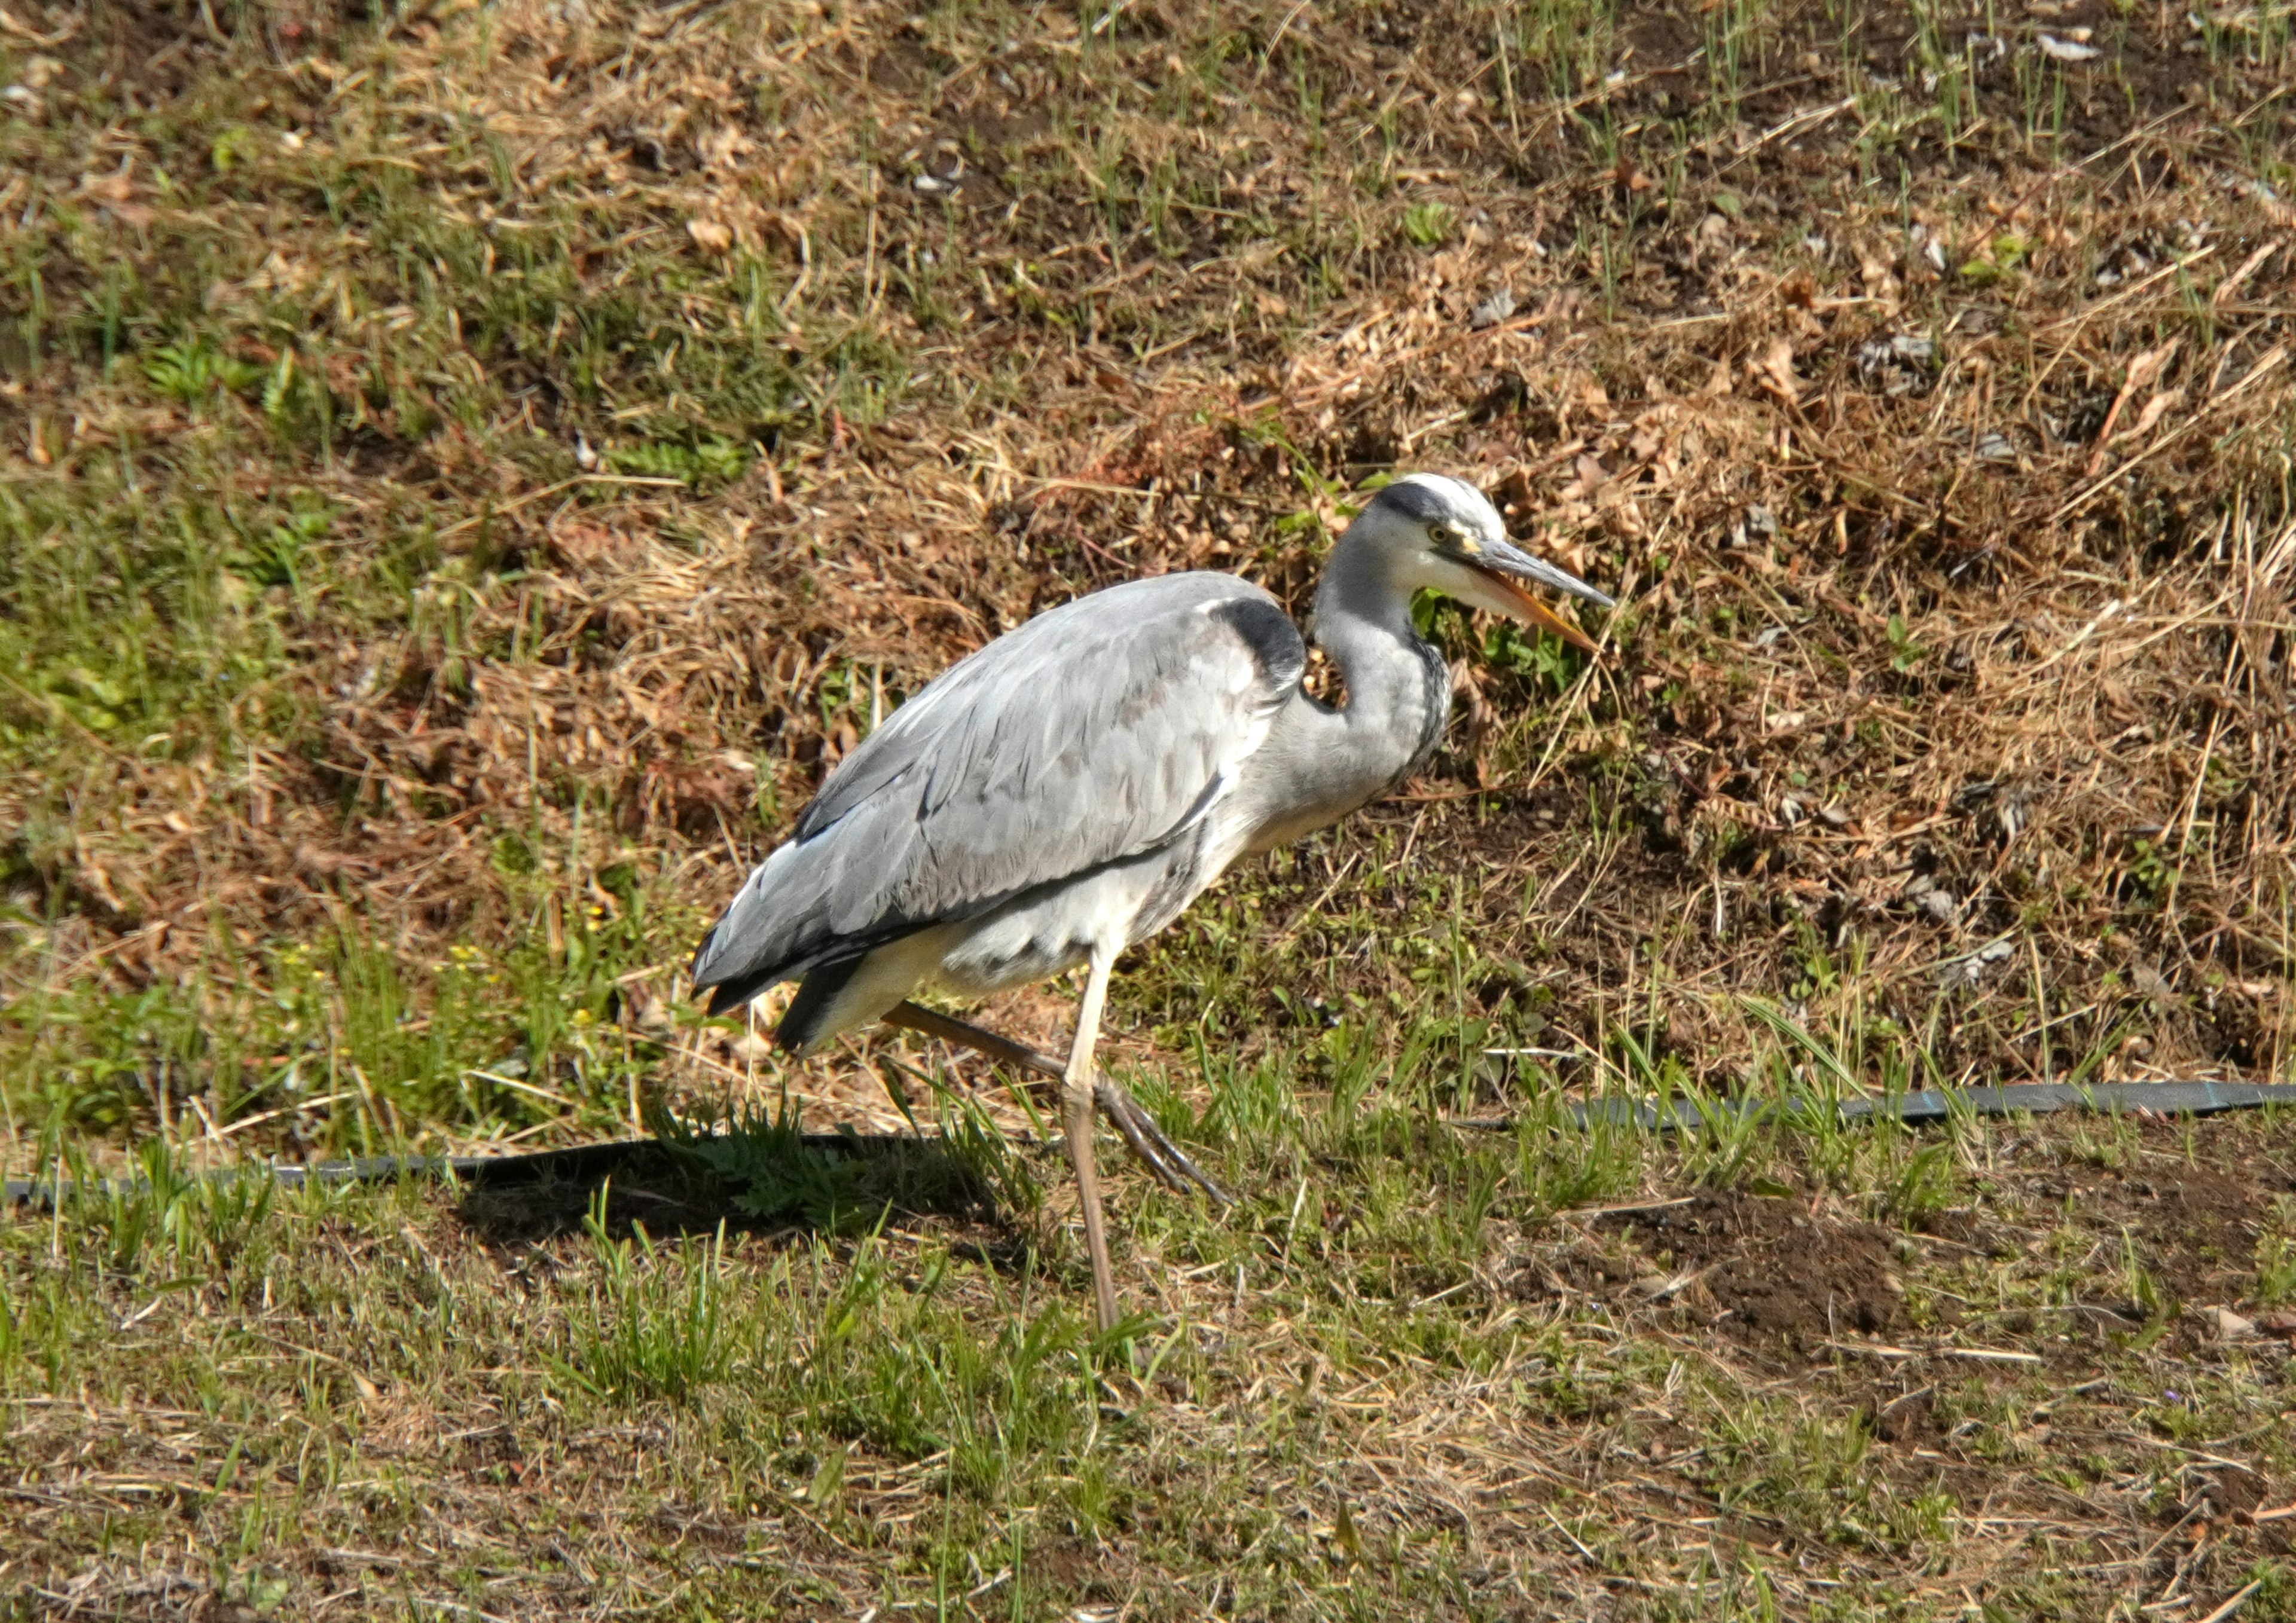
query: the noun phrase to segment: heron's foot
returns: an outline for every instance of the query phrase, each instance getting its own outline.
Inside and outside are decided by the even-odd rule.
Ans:
[[[1187,1193],[1192,1186],[1200,1189],[1223,1208],[1233,1206],[1233,1199],[1171,1141],[1153,1118],[1113,1078],[1102,1072],[1095,1079],[1095,1094],[1098,1106],[1155,1178],[1174,1193]]]

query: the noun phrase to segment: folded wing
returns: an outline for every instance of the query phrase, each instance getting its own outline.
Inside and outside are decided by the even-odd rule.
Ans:
[[[1193,827],[1222,798],[1304,671],[1305,648],[1292,622],[1266,592],[1228,575],[1193,572],[1135,582],[1089,595],[1038,616],[953,667],[884,722],[833,770],[787,840],[753,873],[696,954],[695,989],[713,988],[712,1012],[736,1006],[773,984],[933,924],[976,916],[1020,894],[1161,846]]]

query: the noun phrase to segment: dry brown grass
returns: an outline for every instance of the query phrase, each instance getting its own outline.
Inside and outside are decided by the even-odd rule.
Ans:
[[[628,1126],[642,1091],[685,1101],[783,1085],[813,1120],[891,1127],[902,1074],[853,1052],[808,1071],[765,1062],[680,1006],[678,971],[696,930],[866,727],[953,658],[1050,603],[1135,575],[1234,569],[1304,607],[1321,549],[1371,475],[1437,466],[1476,479],[1521,533],[1619,595],[1592,663],[1438,621],[1464,688],[1449,746],[1406,795],[1237,879],[1134,966],[1119,989],[1122,1051],[1200,1119],[1268,1205],[1232,1232],[1151,1201],[1133,1230],[1156,1307],[1220,1335],[1113,1470],[1168,1469],[1190,1514],[1259,1499],[1302,1522],[1254,1603],[1338,1616],[1341,1573],[1382,1605],[1758,1611],[1749,1551],[1792,1615],[1890,1591],[1930,1616],[1967,1596],[2077,1615],[2238,1586],[2226,1545],[2167,1544],[2192,1462],[2151,1469],[2161,1437],[2282,1469],[2244,1450],[2243,1364],[2197,1430],[2127,1402],[2084,1410],[2103,1466],[2079,1483],[1976,1378],[1963,1418],[1890,1461],[1842,1465],[1893,1508],[1851,1560],[1796,1496],[1796,1452],[1871,1437],[1855,1367],[1771,1365],[1591,1260],[1626,1255],[1553,1226],[1554,1192],[1503,1196],[1486,1232],[1458,1215],[1488,1168],[1415,1142],[1245,1127],[1255,1077],[1314,1102],[1346,1072],[1345,1041],[1399,1064],[1447,1056],[1414,1108],[1488,1113],[1562,1088],[1784,1086],[1808,1070],[1748,1000],[1780,1005],[1864,1082],[2290,1075],[2296,331],[2286,11],[1178,6],[1077,12],[537,1],[349,16],[318,6],[12,6],[0,22],[0,1100],[19,1161],[46,1130],[220,1156],[343,1146],[594,1137]],[[759,1496],[722,1473],[739,1428],[679,1409],[661,1471],[616,1500],[600,1471],[657,1436],[567,1381],[419,1358],[351,1419],[313,1422],[343,1446],[472,1486],[454,1527],[489,1519],[530,1578],[518,1610],[685,1606],[635,1509],[650,1493],[704,1512],[663,1537],[714,1551],[701,1594],[754,1555],[728,1528],[777,1529],[775,1603],[831,1613],[889,1549],[903,1585],[929,1562],[922,1499],[950,1491],[933,1449],[864,1428],[849,1478],[865,1514],[817,1519],[795,1472],[838,1437],[808,1418]],[[255,1276],[198,1288],[156,1320],[181,1332],[182,1363],[95,1350],[145,1299],[124,1273],[15,1231],[20,1277],[102,1302],[54,1343],[110,1396],[20,1397],[12,1455],[40,1493],[77,1496],[43,1545],[37,1611],[84,1579],[88,1605],[167,1610],[165,1562],[90,1555],[86,1493],[148,1508],[112,1478],[47,1472],[74,1447],[95,1458],[172,1437],[238,1340]],[[1181,1614],[1235,1553],[1143,1519],[1121,1525],[1065,1501],[1044,1594]],[[362,1264],[390,1245],[389,1290],[313,1259],[299,1312],[421,1324],[426,1300],[487,1302],[500,1283],[455,1224],[347,1218]],[[520,1480],[435,1439],[510,1425],[504,1405],[570,1405],[546,1477],[597,1496],[580,1513],[613,1558],[568,1558],[522,1518]],[[1024,1222],[986,1245],[947,1315],[898,1291],[872,1308],[922,1359],[1004,1322]],[[1947,1290],[2053,1312],[2119,1266],[2102,1229],[2055,1270],[1970,1261]],[[1291,1251],[1310,1183],[1394,1184],[1392,1201],[1320,1255]],[[1979,1159],[1965,1186],[2038,1234],[2064,1190]],[[1841,1171],[1786,1168],[1825,1222],[1904,1225]],[[830,1275],[751,1305],[793,1314],[793,1360],[843,1300]],[[2095,1330],[2095,1367],[2167,1390],[2182,1366]],[[580,1350],[555,1296],[484,1346]],[[2248,1162],[2242,1247],[2270,1217],[2269,1131]],[[1644,1160],[1611,1176],[1619,1201],[1708,1176]],[[393,1546],[415,1596],[461,1583],[439,1552]],[[996,1015],[1040,1042],[1066,1015],[1056,989]],[[1595,1507],[1560,1526],[1524,1485],[1567,1480]],[[181,1444],[210,1485],[244,1414]],[[1475,1045],[1578,1056],[1476,1075]],[[922,1269],[947,1234],[922,1217],[890,1254]],[[206,1536],[244,1505],[236,1488],[193,1504]],[[2062,1589],[2018,1590],[2047,1545]],[[1750,1483],[1771,1496],[1742,1514],[1706,1502]]]
[[[86,89],[199,88],[218,58],[250,66],[310,116],[299,157],[409,168],[449,224],[559,229],[585,297],[652,282],[693,333],[730,323],[734,260],[791,356],[866,340],[898,354],[911,404],[865,425],[842,393],[767,430],[772,454],[708,500],[582,479],[566,441],[612,447],[619,421],[720,422],[675,373],[578,402],[502,336],[429,357],[497,376],[487,420],[414,437],[374,385],[414,358],[384,352],[351,387],[351,453],[218,480],[242,500],[288,480],[387,530],[431,491],[440,565],[398,613],[290,617],[294,726],[105,765],[54,828],[55,776],[17,779],[20,879],[50,924],[18,971],[64,984],[164,978],[212,957],[211,918],[253,939],[308,933],[349,906],[399,942],[563,928],[504,896],[484,833],[513,824],[554,846],[595,809],[568,875],[634,855],[695,915],[869,713],[853,671],[907,692],[960,651],[1070,591],[1164,567],[1241,566],[1299,597],[1320,521],[1336,521],[1325,481],[1397,459],[1477,473],[1543,546],[1632,597],[1606,660],[1536,718],[1557,738],[1526,747],[1496,717],[1523,696],[1482,671],[1446,779],[1500,791],[1472,815],[1499,847],[1514,791],[1603,763],[1646,825],[1647,853],[1612,853],[1603,894],[1549,899],[1575,930],[1562,1004],[1660,920],[1713,922],[1693,985],[1780,991],[1776,931],[1798,917],[1866,938],[1881,987],[1997,939],[2020,947],[1980,1029],[2093,1004],[2115,974],[2177,1017],[2116,1070],[2279,1069],[2284,1053],[2286,469],[2285,211],[2234,161],[2284,115],[2248,81],[2147,60],[2145,120],[2091,152],[1979,139],[1941,164],[1900,136],[1906,200],[1871,207],[1875,119],[1805,70],[1714,121],[1664,65],[1556,104],[1500,106],[1438,27],[1414,48],[1295,18],[1281,41],[1335,97],[1316,132],[1275,114],[1272,70],[1242,55],[1218,89],[1182,70],[1224,37],[1214,21],[1135,15],[1089,52],[1056,21],[1009,53],[985,37],[844,17],[765,26],[705,7],[619,22],[537,6],[427,22],[302,56],[275,19],[259,52],[182,32],[142,61],[164,12],[76,37]],[[187,222],[253,238],[210,307],[301,287],[317,311],[363,270],[251,184]],[[19,479],[55,478],[117,441],[120,394],[60,359],[5,403],[37,449],[78,411],[62,464],[44,449]],[[97,228],[160,230],[127,142],[119,184],[80,177]],[[335,325],[439,337],[436,311],[341,295]],[[1949,1071],[2030,1069],[1997,1039],[1945,1031]],[[1453,210],[1450,246],[1414,249],[1402,217],[1430,203]],[[955,292],[921,295],[918,256],[939,240]],[[1521,313],[1474,332],[1468,308],[1503,286]],[[152,445],[222,429],[160,412]],[[1931,342],[1932,362],[1878,359],[1898,333]],[[2199,245],[2190,270],[2133,268],[2178,242]],[[1910,865],[1951,925],[1906,902]],[[409,135],[484,129],[491,168],[466,143]],[[956,171],[954,203],[902,183]],[[1956,275],[2014,238],[2000,275]],[[1950,245],[1941,278],[1907,224]],[[1744,1062],[1729,1043],[1697,1056],[1716,1074]],[[1613,164],[1586,168],[1588,135],[1617,143]]]
[[[214,962],[213,920],[249,942],[323,931],[348,907],[399,945],[558,932],[558,898],[506,896],[488,836],[509,826],[569,853],[565,881],[635,858],[695,918],[871,713],[987,636],[1077,589],[1168,567],[1242,567],[1299,601],[1348,480],[1390,463],[1458,468],[1502,493],[1524,534],[1629,597],[1603,660],[1519,730],[1523,686],[1470,660],[1468,715],[1438,783],[1491,791],[1437,813],[1419,851],[1460,840],[1530,873],[1562,870],[1517,815],[1542,790],[1595,778],[1644,825],[1586,895],[1548,894],[1572,1008],[1635,939],[1698,922],[1680,968],[1702,988],[1781,992],[1781,930],[1864,938],[1875,986],[1918,985],[1940,959],[2007,941],[2014,958],[1939,1039],[1952,1073],[2030,1070],[2004,1029],[2097,1004],[2073,1046],[2140,990],[2165,1016],[2114,1070],[2280,1070],[2285,1062],[2287,455],[2287,209],[2244,169],[2286,116],[2266,76],[2177,56],[2177,29],[2128,30],[2124,121],[2093,74],[2056,142],[1973,129],[1943,159],[1878,78],[1790,53],[1808,18],[1761,19],[1778,88],[1725,86],[1650,57],[1563,102],[1491,94],[1488,29],[1292,19],[1288,88],[1250,20],[1129,11],[1097,36],[1056,17],[1006,41],[981,24],[690,7],[640,15],[536,5],[414,17],[379,35],[282,12],[228,46],[165,12],[118,12],[72,33],[23,218],[161,250],[170,224],[219,258],[201,301],[262,360],[284,304],[331,333],[351,422],[332,455],[197,468],[176,441],[230,442],[250,413],[145,412],[137,453],[245,504],[294,488],[337,503],[348,549],[435,514],[436,565],[399,604],[322,601],[283,616],[288,725],[223,725],[156,764],[126,753],[13,780],[18,884],[42,923],[15,979],[130,986]],[[313,231],[292,184],[326,165],[406,170],[443,234],[547,234],[581,299],[656,301],[654,348],[570,394],[529,332],[472,328],[433,277],[428,302],[390,302],[357,232]],[[70,93],[209,106],[226,62],[266,86],[294,151],[247,150],[196,199],[154,193],[150,141],[78,125]],[[136,383],[95,376],[65,348],[7,398],[19,483],[53,480],[119,449]],[[624,428],[759,437],[768,454],[707,496],[584,471],[568,454],[631,443]],[[743,424],[676,353],[731,332],[756,356],[783,350],[800,407]],[[50,306],[94,264],[82,250],[50,266]],[[1471,329],[1470,308],[1505,287],[1516,313]],[[1431,205],[1448,242],[1420,249],[1405,228]],[[1522,930],[1492,918],[1494,957],[1524,956]],[[1620,20],[1625,42],[1668,38],[1657,13]],[[1306,86],[1324,97],[1318,126],[1283,111]],[[1710,1075],[1744,1063],[1730,1044],[1697,1056]]]

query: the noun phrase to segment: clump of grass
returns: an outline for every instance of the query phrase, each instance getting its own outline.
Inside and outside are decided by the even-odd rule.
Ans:
[[[630,1238],[616,1237],[605,1223],[607,1189],[601,1187],[583,1224],[596,1261],[596,1277],[586,1322],[578,1324],[564,1370],[569,1378],[595,1396],[624,1401],[661,1398],[684,1403],[731,1377],[752,1338],[730,1315],[722,1229],[709,1239],[666,1252],[640,1225]]]
[[[2278,1212],[2279,1224],[2259,1237],[2255,1247],[2256,1300],[2266,1306],[2279,1307],[2296,1300],[2296,1245],[2289,1239],[2284,1201]]]
[[[1439,245],[1449,238],[1453,226],[1454,210],[1447,205],[1434,201],[1422,201],[1409,206],[1403,215],[1402,226],[1405,235],[1414,245],[1424,248]]]

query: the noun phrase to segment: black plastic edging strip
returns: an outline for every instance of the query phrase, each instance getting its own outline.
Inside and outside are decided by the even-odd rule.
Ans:
[[[1844,1122],[1890,1117],[1908,1126],[1932,1123],[1960,1116],[1998,1117],[2082,1110],[2108,1114],[2143,1110],[2163,1115],[2205,1115],[2276,1104],[2296,1108],[2296,1085],[2171,1082],[2149,1084],[2022,1085],[1921,1091],[1890,1097],[1842,1100],[1837,1108]],[[207,1176],[225,1178],[264,1172],[285,1188],[387,1181],[403,1176],[448,1175],[472,1185],[586,1180],[612,1174],[641,1154],[665,1148],[657,1139],[630,1139],[494,1157],[386,1157],[225,1170]],[[1779,1113],[1776,1101],[1740,1098],[1703,1102],[1677,1099],[1665,1108],[1609,1099],[1574,1107],[1572,1114],[1581,1127],[1599,1122],[1660,1130],[1688,1130]],[[834,1133],[804,1135],[809,1148],[857,1152],[908,1140],[904,1136]],[[0,1206],[48,1205],[53,1184],[39,1180],[9,1180],[0,1186]],[[89,1184],[88,1193],[127,1193],[141,1185],[126,1180]]]
[[[1884,1118],[1909,1125],[1933,1123],[1960,1116],[1998,1117],[2082,1110],[2103,1114],[2145,1111],[2163,1115],[2203,1115],[2274,1105],[2296,1108],[2296,1085],[2195,1082],[2097,1084],[2080,1086],[2037,1084],[1919,1091],[1886,1098],[1856,1098],[1841,1101],[1836,1108],[1844,1122]],[[1664,1108],[1610,1099],[1576,1107],[1574,1113],[1581,1126],[1598,1121],[1664,1130],[1682,1130],[1774,1115],[1791,1108],[1772,1100],[1737,1098],[1711,1101],[1676,1100]]]

